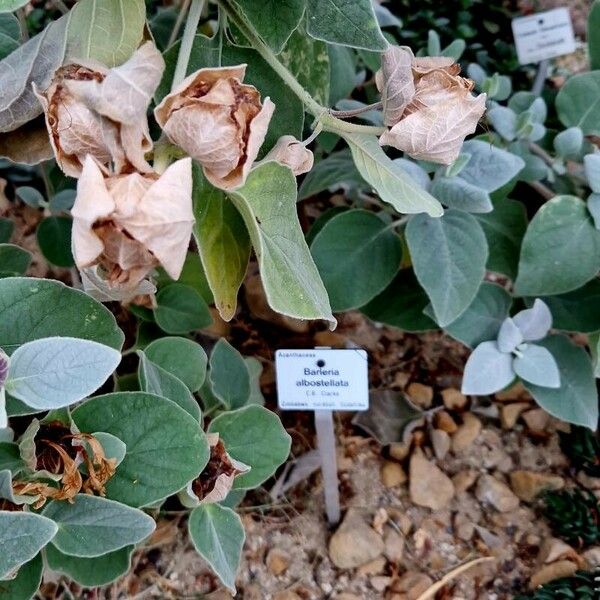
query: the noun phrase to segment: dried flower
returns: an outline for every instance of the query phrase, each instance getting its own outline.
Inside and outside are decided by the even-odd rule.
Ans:
[[[171,141],[179,146],[202,165],[206,177],[213,185],[226,190],[235,189],[243,184],[264,140],[275,106],[268,97],[261,104],[260,95],[254,86],[241,83],[245,74],[246,65],[230,67],[200,69],[186,78],[174,91],[167,95],[155,110],[155,118]]]
[[[44,109],[48,132],[57,162],[66,174],[75,177],[79,177],[86,155],[91,154],[102,166],[114,161],[114,172],[119,173],[134,170],[148,172],[152,170],[143,155],[153,147],[148,130],[146,112],[153,94],[160,81],[164,67],[164,60],[152,42],[147,42],[136,51],[126,63],[110,70],[99,64],[68,64],[58,69],[49,87],[43,92],[35,91]]]
[[[112,285],[133,290],[157,265],[161,264],[173,279],[178,279],[184,263],[194,222],[191,197],[192,187],[191,158],[182,159],[170,165],[160,177],[156,173],[120,175],[105,177],[95,161],[89,155],[85,161],[77,190],[77,197],[72,210],[73,220],[72,246],[76,265],[81,269],[99,264],[106,275],[106,280]]]
[[[414,158],[450,165],[458,156],[465,137],[475,131],[478,122],[485,110],[486,94],[472,95],[473,82],[458,75],[461,67],[446,57],[432,57],[414,58],[410,49],[403,47],[390,47],[382,56],[382,69],[376,74],[376,83],[381,93],[384,112],[384,123],[392,128],[380,137],[381,145],[390,145],[405,152]]]
[[[296,176],[307,172],[312,169],[314,162],[314,157],[312,151],[304,146],[304,144],[291,135],[286,135],[279,138],[275,145],[263,159],[265,161],[273,160],[289,167]]]

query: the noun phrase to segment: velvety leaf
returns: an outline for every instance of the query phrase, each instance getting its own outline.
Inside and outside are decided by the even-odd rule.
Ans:
[[[14,473],[19,471],[26,466],[20,456],[18,445],[10,442],[0,442],[0,470],[9,470]]]
[[[485,341],[496,339],[502,323],[509,315],[512,299],[509,293],[503,288],[493,283],[483,282],[480,287],[473,301],[460,317],[445,327],[445,331],[451,336],[472,348]]]
[[[41,582],[44,566],[41,554],[38,554],[31,560],[20,567],[16,576],[12,579],[4,580],[0,582],[0,600],[31,600],[37,592]]]
[[[0,579],[4,579],[16,568],[34,558],[37,554],[57,533],[58,527],[53,521],[43,516],[31,513],[0,511]]]
[[[557,196],[544,204],[529,225],[523,241],[519,266],[519,272],[515,285],[516,292],[520,295],[537,296],[558,294],[568,292],[581,286],[594,277],[600,266],[600,233],[595,228],[584,203],[575,196]],[[555,226],[560,222],[560,227]]]
[[[560,119],[565,127],[579,127],[585,135],[600,136],[600,71],[592,71],[571,76],[561,88],[556,98],[556,108]]]
[[[96,60],[110,68],[122,64],[129,58],[142,42],[146,20],[146,9],[144,0],[82,0],[71,10],[67,39],[66,59]]]
[[[384,51],[388,45],[379,28],[370,0],[308,0],[307,11],[308,33],[318,39],[337,44],[377,51]]]
[[[548,388],[560,388],[560,376],[557,364],[553,356],[546,348],[533,344],[527,344],[525,348],[513,360],[513,368],[516,374],[523,380],[532,384]]]
[[[327,43],[308,37],[302,26],[291,35],[279,57],[283,63],[305,89],[322,105],[327,105],[329,101],[330,69]],[[254,0],[249,1],[254,3]]]
[[[23,275],[28,269],[32,259],[31,253],[13,244],[0,243],[0,277],[19,275]]]
[[[305,9],[306,0],[236,0],[237,4],[261,37],[276,55],[281,51],[292,33],[299,25]]]
[[[122,392],[92,398],[74,410],[71,416],[81,431],[104,431],[117,437],[126,444],[127,453],[115,474],[107,483],[107,497],[132,506],[146,506],[163,499],[181,489],[204,469],[209,457],[208,443],[196,420],[170,400],[142,392]]]
[[[140,358],[138,374],[141,390],[159,396],[172,400],[195,419],[200,422],[201,414],[199,405],[186,385],[178,378],[150,360],[143,351],[139,350],[136,352]]]
[[[514,322],[522,333],[523,341],[536,341],[546,337],[552,325],[552,315],[547,305],[541,299],[536,299],[532,308],[526,309],[521,311],[514,316]]]
[[[489,195],[484,189],[475,185],[469,183],[459,176],[454,177],[438,177],[433,180],[431,187],[431,193],[443,204],[450,208],[475,213],[490,213],[493,209],[493,205]]]
[[[14,223],[9,219],[0,217],[0,243],[8,243],[12,236],[14,229]]]
[[[28,4],[29,0],[3,0],[0,3],[0,13],[13,12],[19,9]]]
[[[91,340],[121,350],[125,335],[119,329],[112,313],[101,304],[84,293],[66,286],[60,282],[41,279],[17,278],[0,279],[0,347],[10,355],[18,346],[37,339],[55,336],[76,337]]]
[[[349,210],[351,210],[346,206],[333,206],[323,211],[316,219],[306,235],[306,243],[310,246],[317,235],[331,219],[340,214]]]
[[[523,341],[523,335],[521,331],[517,326],[512,318],[508,317],[503,321],[499,331],[498,332],[497,343],[499,351],[506,353],[512,353]]]
[[[312,170],[307,173],[300,186],[298,194],[299,201],[329,189],[333,190],[342,187],[347,187],[368,188],[368,185],[357,170],[349,150],[345,149],[333,153],[324,159],[316,163]]]
[[[55,337],[35,340],[22,345],[13,354],[10,361],[8,378],[5,385],[7,392],[33,408],[45,410],[67,406],[81,400],[98,389],[116,368],[121,360],[120,352],[102,344],[93,341],[66,337]]]
[[[84,587],[96,587],[108,584],[127,572],[130,568],[133,545],[93,558],[84,558],[68,555],[61,552],[52,544],[46,547],[44,552],[48,566],[53,571],[63,574]]]
[[[402,246],[400,238],[374,213],[360,209],[343,212],[333,217],[316,236],[311,245],[311,252],[326,288],[334,311],[342,311],[363,306],[386,288],[399,270],[402,258]]]
[[[352,133],[343,135],[350,147],[355,164],[362,177],[373,187],[384,201],[390,204],[400,213],[418,213],[425,212],[434,217],[440,216],[443,212],[440,203],[411,179],[398,164],[393,161],[384,153],[374,135]]]
[[[145,349],[146,356],[153,362],[179,379],[188,387],[191,392],[197,392],[203,384],[205,378],[208,359],[204,350],[200,345],[193,341],[182,337],[164,337],[150,343]]]
[[[559,368],[561,387],[554,389],[535,385],[526,381],[522,382],[540,406],[552,415],[562,420],[595,430],[598,423],[598,395],[594,378],[590,357],[584,349],[572,343],[568,338],[558,335],[553,335],[538,343],[549,351],[557,362]]]
[[[209,184],[199,168],[194,166],[194,213],[196,220],[194,227],[194,233],[205,273],[214,297],[215,304],[225,322],[231,320],[236,312],[238,292],[245,275],[250,255],[251,245],[247,230],[242,217],[223,191]]]
[[[576,158],[581,149],[584,141],[583,133],[579,127],[571,127],[558,133],[553,141],[554,149],[559,156],[565,158]]]
[[[214,301],[198,252],[188,252],[179,279],[176,281],[169,277],[162,267],[158,269],[156,280],[159,289],[175,283],[183,284],[193,288],[198,292],[207,304],[212,304]]]
[[[296,185],[294,176],[288,168],[273,162],[267,162],[252,170],[243,188],[231,193],[230,197],[242,216],[248,229],[258,260],[261,277],[269,305],[276,311],[291,317],[303,319],[325,319],[335,324],[326,291],[303,236],[296,212]]]
[[[500,391],[511,383],[515,376],[512,365],[513,356],[500,351],[495,341],[486,341],[477,346],[466,363],[463,376],[462,389],[462,394],[487,395]]]
[[[292,440],[283,427],[277,415],[260,406],[251,405],[234,411],[222,413],[211,422],[208,428],[208,433],[217,432],[231,457],[251,467],[249,472],[235,478],[234,489],[251,489],[258,486],[274,474],[276,470],[288,457]]]
[[[155,530],[155,521],[142,511],[108,499],[79,493],[71,502],[52,501],[43,509],[43,515],[57,524],[58,530],[51,543],[62,553],[83,558],[99,557],[110,552],[114,552],[129,545],[138,543],[150,535]]]
[[[584,157],[584,166],[585,174],[591,189],[595,193],[600,193],[600,153],[595,153],[593,154],[589,154]]]
[[[38,244],[45,258],[52,264],[60,267],[69,268],[74,266],[74,262],[71,250],[71,241],[72,219],[67,217],[51,216],[42,220],[38,227],[36,235]]]
[[[511,108],[502,106],[496,106],[487,112],[487,118],[495,130],[507,141],[513,141],[517,136],[517,115]]]
[[[423,215],[413,216],[406,227],[406,238],[417,279],[429,295],[438,324],[443,327],[455,321],[473,301],[483,279],[488,252],[485,237],[477,220],[470,214],[450,209],[444,216],[436,219]]]
[[[494,202],[494,211],[483,215],[476,215],[480,223],[487,239],[489,254],[486,266],[488,270],[500,273],[514,279],[517,273],[521,243],[527,227],[527,220],[525,208],[520,202],[508,199],[504,199]]]
[[[232,509],[213,503],[197,506],[190,515],[188,526],[189,535],[196,550],[209,564],[224,585],[235,593],[235,577],[241,558],[241,553],[245,538],[244,528],[241,519]]]
[[[355,85],[355,54],[350,48],[333,44],[328,44],[328,49],[330,68],[330,93],[328,105],[332,106],[336,105],[338,101],[349,96]]]
[[[596,229],[600,230],[600,194],[596,193],[589,194],[587,201],[587,208],[591,215]]]
[[[250,374],[243,357],[225,338],[220,338],[212,350],[209,365],[209,377],[212,391],[228,410],[240,408],[248,402],[250,395]]]
[[[204,300],[194,288],[183,284],[175,283],[160,290],[156,296],[157,306],[154,310],[154,316],[159,327],[169,334],[182,334],[209,326],[212,322],[212,318]]]
[[[590,61],[590,68],[593,70],[600,70],[600,3],[597,1],[592,4],[588,18],[587,35],[587,39]]]
[[[20,35],[21,33],[18,19],[14,15],[8,14],[0,14],[0,60],[4,58],[13,51],[18,48],[20,41]]]
[[[256,357],[245,357],[244,360],[250,376],[250,395],[247,403],[250,404],[265,405],[265,399],[261,390],[260,377],[263,371],[262,363]]]
[[[420,332],[438,328],[437,324],[423,312],[429,302],[427,294],[419,284],[412,269],[402,269],[386,289],[362,308],[360,310],[372,320],[410,332]]]
[[[593,279],[582,287],[565,294],[544,297],[543,301],[548,305],[552,315],[554,328],[571,332],[593,333],[600,330],[600,312],[597,308],[600,304],[600,280]]]

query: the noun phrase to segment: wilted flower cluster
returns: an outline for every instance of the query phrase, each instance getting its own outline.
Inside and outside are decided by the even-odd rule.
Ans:
[[[408,47],[391,46],[382,56],[382,69],[376,73],[376,83],[382,97],[384,124],[391,128],[380,136],[381,145],[389,145],[405,152],[413,158],[450,165],[458,156],[465,137],[474,131],[485,110],[486,94],[472,95],[473,81],[459,76],[460,68],[450,57],[430,57],[416,58]]]

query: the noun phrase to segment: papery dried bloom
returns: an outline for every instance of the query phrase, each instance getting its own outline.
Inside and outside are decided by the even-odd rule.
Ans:
[[[146,113],[153,94],[161,79],[164,66],[162,56],[151,42],[147,42],[135,52],[126,63],[110,70],[99,64],[68,64],[57,70],[50,86],[43,92],[36,92],[43,107],[50,139],[58,164],[66,174],[75,177],[79,177],[86,155],[90,154],[103,166],[113,161],[115,173],[134,169],[143,172],[152,171],[143,154],[152,149],[152,142],[149,134]]]
[[[142,175],[138,173],[105,177],[94,160],[89,155],[86,159],[78,184],[76,200],[72,210],[73,221],[72,246],[75,263],[81,270],[98,264],[103,270],[109,284],[127,289],[134,289],[157,265],[162,265],[173,279],[178,279],[185,260],[194,221],[191,197],[192,187],[191,158],[182,159],[170,165],[160,177],[155,173]]]
[[[308,172],[312,169],[314,162],[314,156],[311,150],[305,147],[304,144],[291,135],[285,135],[280,138],[272,149],[268,152],[262,161],[274,160],[290,168],[295,176]]]
[[[246,64],[233,67],[211,68],[200,69],[186,78],[175,90],[165,97],[154,112],[157,121],[171,141],[179,146],[202,165],[206,177],[214,185],[222,189],[230,190],[242,186],[264,140],[275,106],[268,97],[261,104],[260,95],[254,86],[241,83],[245,74]]]
[[[405,152],[413,158],[451,165],[458,156],[466,135],[474,132],[485,110],[486,94],[472,95],[473,82],[458,75],[461,67],[446,57],[432,57],[414,58],[408,48],[392,47],[383,54],[382,69],[377,73],[376,82],[381,92],[384,111],[384,122],[392,128],[380,136],[381,145],[390,145]]]

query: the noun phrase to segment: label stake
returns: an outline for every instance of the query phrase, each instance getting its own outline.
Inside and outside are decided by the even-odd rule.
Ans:
[[[314,414],[314,419],[317,437],[317,442],[321,463],[327,519],[330,525],[334,525],[338,523],[340,519],[340,507],[336,453],[336,446],[333,419],[333,412],[329,410],[316,410]]]

